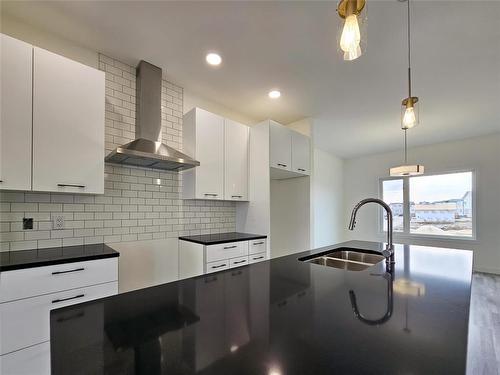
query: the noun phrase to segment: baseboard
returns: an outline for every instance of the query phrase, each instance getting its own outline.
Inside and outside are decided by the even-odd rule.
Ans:
[[[500,269],[498,268],[483,267],[479,267],[475,266],[473,270],[475,272],[485,273],[497,275],[500,275]]]

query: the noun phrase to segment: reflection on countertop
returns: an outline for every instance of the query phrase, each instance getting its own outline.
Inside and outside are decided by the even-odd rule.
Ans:
[[[470,251],[396,245],[394,280],[378,276],[386,274],[383,262],[358,273],[299,261],[299,257],[347,245],[338,245],[279,258],[249,266],[148,288],[53,311],[51,315],[52,370],[54,374],[82,374],[95,373],[118,374],[323,374],[342,373],[357,374],[373,373],[464,374],[465,370],[472,259]],[[366,320],[374,321],[388,313],[388,284],[391,288],[392,312],[379,324],[366,324],[357,318],[351,305],[349,291],[355,291],[358,309]],[[352,241],[347,246],[374,249],[381,244]],[[83,332],[76,339],[73,332]]]

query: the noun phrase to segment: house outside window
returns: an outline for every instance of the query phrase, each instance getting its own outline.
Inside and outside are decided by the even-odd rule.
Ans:
[[[475,220],[474,201],[475,179],[474,171],[468,171],[398,178],[389,178],[381,179],[380,185],[381,197],[390,207],[393,213],[394,223],[394,230],[397,234],[418,237],[436,237],[466,239],[475,239]],[[381,230],[386,231],[385,213],[381,210]]]

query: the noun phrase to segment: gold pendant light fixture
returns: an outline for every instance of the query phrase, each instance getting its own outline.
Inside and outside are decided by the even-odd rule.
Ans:
[[[418,105],[419,97],[412,96],[411,83],[411,34],[410,11],[410,0],[402,0],[407,2],[407,17],[408,21],[407,26],[408,59],[408,97],[402,100],[401,115],[401,123],[402,129],[410,129],[418,125],[419,121],[419,116]]]
[[[360,57],[362,53],[361,43],[363,39],[363,33],[360,25],[363,21],[360,16],[365,6],[365,0],[341,0],[338,4],[337,11],[339,15],[344,21],[343,27],[341,32],[339,44],[343,54],[343,59],[347,61],[351,61]]]
[[[407,135],[408,130],[418,125],[418,109],[416,106],[418,102],[418,97],[413,97],[411,93],[411,56],[410,11],[410,0],[399,0],[402,1],[407,1],[407,7],[408,27],[407,31],[408,35],[408,79],[409,93],[408,97],[403,100],[402,104],[401,127],[404,132],[404,164],[396,167],[390,168],[390,176],[415,176],[424,174],[424,166],[418,164],[412,165],[408,164]]]

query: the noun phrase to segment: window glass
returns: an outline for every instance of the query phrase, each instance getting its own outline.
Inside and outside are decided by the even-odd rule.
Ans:
[[[404,198],[403,191],[403,179],[395,179],[393,180],[387,180],[383,181],[383,201],[387,203],[390,207],[393,213],[393,230],[395,231],[402,232],[404,228],[403,202]],[[383,230],[387,231],[386,213],[383,209]]]
[[[460,236],[471,237],[473,221],[472,192],[472,172],[412,177],[409,179],[410,199],[410,233],[429,235],[452,236]]]

